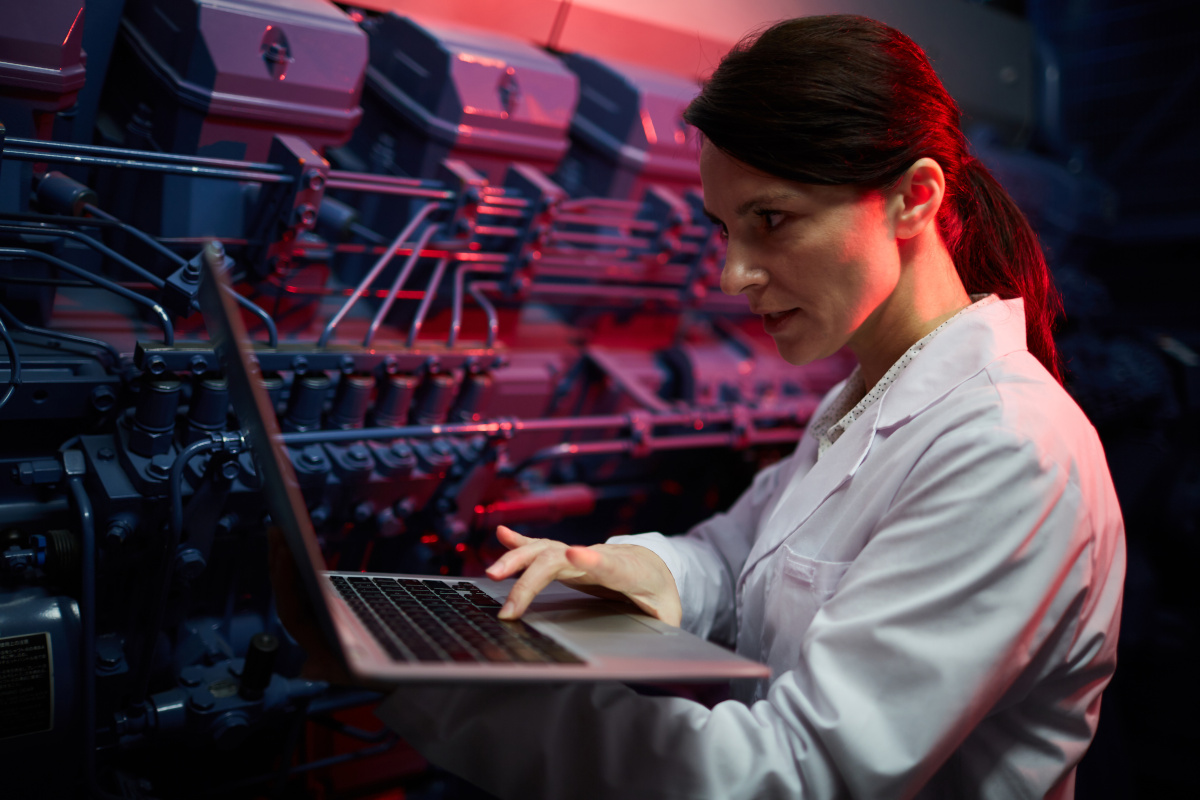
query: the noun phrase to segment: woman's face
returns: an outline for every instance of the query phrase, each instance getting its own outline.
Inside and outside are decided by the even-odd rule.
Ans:
[[[883,309],[900,279],[900,258],[888,210],[889,197],[877,192],[864,192],[853,187],[802,184],[768,175],[730,157],[707,141],[703,145],[700,162],[706,210],[727,236],[727,257],[721,276],[721,290],[730,295],[745,294],[753,312],[762,316],[765,330],[773,337],[783,358],[793,365],[804,364],[830,355],[848,344],[859,354],[885,335],[878,328]]]

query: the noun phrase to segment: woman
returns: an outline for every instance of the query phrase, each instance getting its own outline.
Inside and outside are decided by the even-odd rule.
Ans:
[[[501,616],[517,617],[551,580],[622,594],[652,615],[730,644],[773,668],[773,679],[735,688],[735,698],[709,709],[684,699],[644,697],[618,686],[507,690],[404,690],[385,703],[379,714],[431,758],[498,794],[516,797],[1073,797],[1074,769],[1096,730],[1101,693],[1114,669],[1124,563],[1122,522],[1100,444],[1091,426],[1063,390],[1050,329],[1058,302],[1034,235],[1010,199],[967,150],[956,107],[914,42],[868,18],[833,16],[783,21],[729,53],[684,116],[703,133],[701,169],[708,212],[729,240],[721,289],[746,296],[787,361],[800,365],[850,347],[860,368],[824,399],[792,457],[762,472],[732,508],[681,537],[625,536],[585,549],[499,530],[508,551],[487,573],[498,579],[520,574]]]

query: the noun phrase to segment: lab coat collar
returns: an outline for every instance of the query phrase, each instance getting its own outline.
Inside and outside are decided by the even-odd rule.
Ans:
[[[1026,332],[1023,299],[1014,299],[997,301],[966,309],[927,344],[919,355],[888,389],[876,404],[880,406],[877,422],[878,429],[886,429],[912,419],[998,358],[1017,351],[1026,350]]]
[[[878,431],[910,420],[999,357],[1026,348],[1023,302],[1020,298],[995,302],[966,310],[929,342],[880,399],[871,405],[820,458],[800,480],[789,480],[757,537],[741,573],[739,585],[746,580],[754,565],[772,553],[829,497],[854,475],[866,458]]]

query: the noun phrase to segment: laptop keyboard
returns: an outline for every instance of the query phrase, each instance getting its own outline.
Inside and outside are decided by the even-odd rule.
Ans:
[[[394,660],[424,662],[465,662],[582,663],[579,658],[522,620],[509,621],[496,618],[501,604],[471,583],[420,579],[330,575],[329,580]]]

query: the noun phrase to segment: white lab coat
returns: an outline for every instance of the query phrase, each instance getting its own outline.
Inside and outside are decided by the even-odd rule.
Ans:
[[[738,651],[772,666],[773,680],[735,689],[737,698],[708,709],[684,699],[642,696],[613,685],[548,688],[401,690],[382,706],[379,715],[433,760],[503,797],[589,798],[1073,797],[1074,769],[1096,730],[1101,694],[1114,669],[1124,570],[1123,524],[1101,446],[1083,413],[1025,349],[1023,303],[1016,299],[968,309],[934,338],[882,396],[817,461],[815,439],[805,434],[793,456],[762,472],[733,507],[678,538],[651,534],[613,539],[647,546],[660,555],[677,580],[688,630],[735,643]]]

